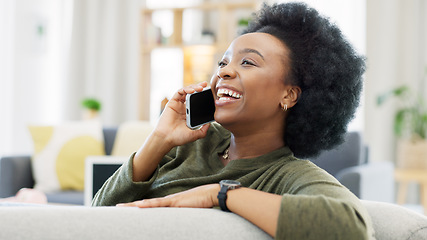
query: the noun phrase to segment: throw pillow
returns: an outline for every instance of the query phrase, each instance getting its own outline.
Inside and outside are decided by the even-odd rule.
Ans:
[[[129,156],[136,151],[141,147],[145,140],[151,133],[154,128],[148,121],[128,121],[130,122],[125,122],[121,124],[118,128],[113,147],[111,155],[114,156]]]
[[[29,126],[34,145],[34,154],[32,160],[32,166],[35,183],[35,189],[45,192],[50,192],[62,190],[77,190],[82,191],[84,188],[84,175],[85,157],[93,155],[105,155],[102,129],[102,125],[97,121],[83,121],[81,122],[69,122],[54,126]]]

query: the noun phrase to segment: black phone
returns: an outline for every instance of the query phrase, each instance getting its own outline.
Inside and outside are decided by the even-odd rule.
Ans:
[[[204,89],[200,92],[196,92],[192,94],[188,94],[186,97],[186,123],[188,127],[192,129],[196,129],[207,123],[214,121],[215,106],[214,97],[212,92],[209,87]]]

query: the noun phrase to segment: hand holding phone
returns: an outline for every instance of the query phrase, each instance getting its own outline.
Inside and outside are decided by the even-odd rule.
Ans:
[[[207,81],[199,84],[195,85],[188,86],[180,89],[171,97],[159,119],[154,130],[155,136],[160,136],[163,138],[164,142],[168,144],[171,148],[185,144],[189,142],[192,142],[198,139],[205,137],[207,133],[208,127],[207,125],[203,126],[197,130],[192,131],[187,125],[186,114],[187,109],[186,104],[186,100],[189,94],[202,91],[208,85]]]
[[[212,92],[210,88],[206,88],[201,92],[196,92],[192,94],[188,94],[186,97],[186,123],[188,127],[192,129],[196,129],[205,124],[214,121],[215,106],[214,97]]]

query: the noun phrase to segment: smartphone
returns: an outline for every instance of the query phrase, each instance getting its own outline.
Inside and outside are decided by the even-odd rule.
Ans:
[[[188,94],[186,97],[186,123],[188,127],[192,129],[196,129],[207,123],[214,121],[215,106],[214,97],[210,87],[205,88],[200,92],[196,92],[192,94]]]

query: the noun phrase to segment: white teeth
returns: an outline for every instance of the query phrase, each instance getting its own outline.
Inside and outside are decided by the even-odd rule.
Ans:
[[[232,90],[223,89],[219,89],[217,93],[218,96],[221,97],[222,97],[226,95],[233,97],[238,99],[242,97],[242,95],[241,95],[236,92],[230,91]]]

